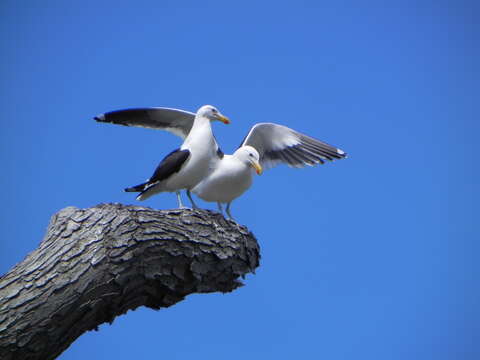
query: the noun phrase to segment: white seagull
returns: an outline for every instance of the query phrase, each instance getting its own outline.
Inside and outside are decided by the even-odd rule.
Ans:
[[[229,119],[223,115],[214,107],[210,105],[204,105],[194,114],[186,111],[168,108],[139,108],[114,111],[99,115],[93,118],[98,121],[129,126],[135,126],[166,130],[182,137],[184,141],[180,148],[169,153],[160,163],[150,178],[144,183],[124,189],[128,192],[140,192],[136,199],[142,201],[160,192],[176,192],[179,208],[184,208],[180,195],[180,190],[185,189],[193,207],[197,208],[190,194],[190,190],[205,177],[212,168],[216,168],[217,163],[223,157],[223,153],[220,149],[214,137],[210,123],[217,120],[226,124],[230,123]]]
[[[282,125],[271,123],[259,123],[253,126],[237,150],[231,155],[226,155],[216,163],[216,167],[201,181],[191,191],[204,200],[210,202],[217,202],[220,212],[222,212],[222,202],[227,204],[226,211],[229,218],[233,219],[230,210],[231,202],[245,192],[252,184],[253,169],[258,174],[262,173],[263,169],[271,168],[280,163],[284,163],[291,167],[301,167],[322,164],[327,160],[341,159],[346,157],[346,153],[342,150]]]

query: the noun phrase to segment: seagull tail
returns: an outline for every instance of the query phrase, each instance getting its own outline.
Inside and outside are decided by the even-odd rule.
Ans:
[[[149,192],[148,193],[148,189],[139,194],[136,198],[137,201],[142,201],[147,199],[153,195],[153,193]]]
[[[147,182],[141,184],[127,188],[124,189],[125,192],[139,192],[138,196],[136,198],[137,201],[142,201],[147,199],[158,192],[155,188],[156,182],[153,183]]]
[[[124,189],[125,192],[141,192],[145,190],[148,184],[148,182],[146,182],[135,186],[129,187]]]

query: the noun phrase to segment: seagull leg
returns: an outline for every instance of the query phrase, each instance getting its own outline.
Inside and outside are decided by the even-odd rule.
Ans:
[[[229,218],[229,219],[234,221],[234,219],[232,215],[231,216],[230,208],[231,202],[229,202],[228,204],[227,202],[226,212]]]
[[[220,202],[217,202],[218,209],[221,214],[223,214],[223,210],[222,205]]]
[[[192,206],[193,209],[198,209],[198,207],[195,203],[191,195],[191,194],[190,190],[187,190],[186,192],[189,199],[190,199]]]
[[[181,198],[180,191],[176,191],[177,199],[179,208],[182,209],[186,208],[185,207],[182,202]]]

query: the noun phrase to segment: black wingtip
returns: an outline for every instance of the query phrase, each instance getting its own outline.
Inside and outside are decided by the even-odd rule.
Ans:
[[[124,192],[141,192],[144,188],[143,183],[142,185],[138,185],[133,187],[129,187],[124,189]]]
[[[144,188],[145,187],[141,187],[141,188],[137,186],[138,187],[132,187],[126,188],[125,187],[124,192],[141,192]]]
[[[135,186],[129,187],[124,189],[125,192],[141,192],[145,190],[150,184],[149,182],[146,182]]]
[[[92,118],[98,122],[105,122],[105,115],[103,114],[99,114],[101,115],[94,116],[94,118]]]

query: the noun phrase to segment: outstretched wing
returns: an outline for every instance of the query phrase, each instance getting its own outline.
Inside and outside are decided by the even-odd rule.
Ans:
[[[151,107],[153,108],[136,108],[113,111],[98,115],[94,117],[95,121],[116,124],[127,126],[133,126],[154,129],[159,129],[168,131],[184,139],[186,138],[192,127],[195,118],[195,114],[190,112],[171,108]]]
[[[346,153],[340,149],[301,133],[282,125],[271,123],[258,123],[252,127],[240,146],[248,145],[253,147],[260,153],[260,161],[263,167],[270,168],[280,163],[284,163],[292,167],[303,167],[307,165],[311,166],[316,164],[323,163],[327,160],[341,159],[346,157]]]

